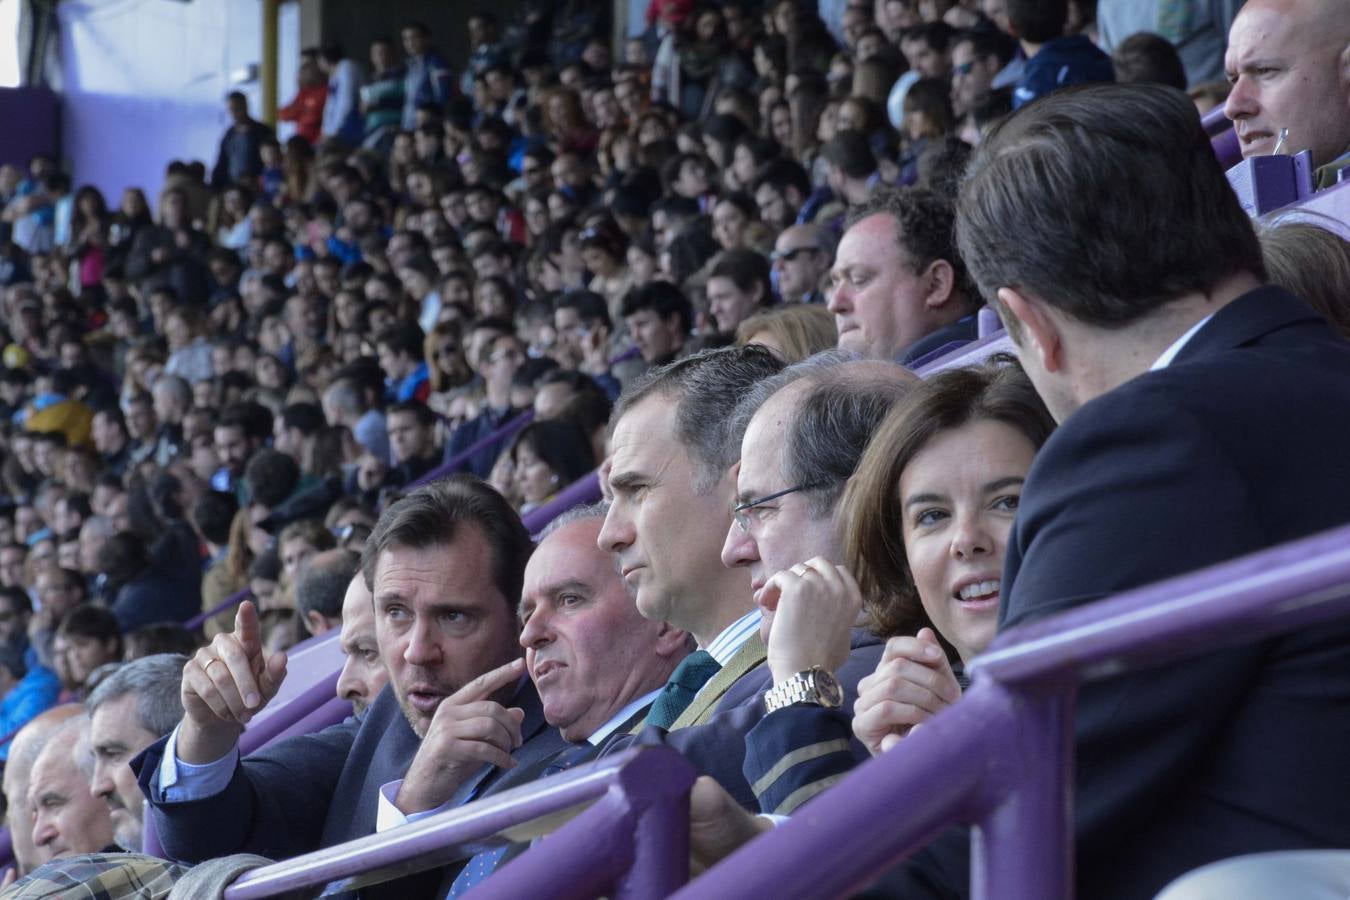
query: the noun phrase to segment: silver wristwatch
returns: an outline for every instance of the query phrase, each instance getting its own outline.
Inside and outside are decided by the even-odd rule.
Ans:
[[[766,714],[791,705],[801,703],[837,709],[842,703],[843,693],[838,681],[829,671],[817,666],[795,674],[765,692],[764,699]]]

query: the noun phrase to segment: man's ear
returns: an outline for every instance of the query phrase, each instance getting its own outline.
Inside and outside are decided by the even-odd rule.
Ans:
[[[938,259],[930,263],[923,274],[925,293],[924,306],[931,311],[941,310],[952,298],[955,285],[955,277],[953,268],[947,260]]]
[[[684,651],[689,649],[692,643],[690,635],[686,631],[678,629],[666,622],[662,622],[657,636],[656,647],[657,655],[664,658],[678,655],[683,658]]]
[[[328,630],[326,619],[318,610],[312,609],[304,612],[304,619],[306,627],[312,635],[318,635],[323,633]]]
[[[1035,353],[1043,370],[1053,373],[1063,368],[1063,345],[1058,323],[1041,301],[1023,294],[1012,288],[998,289],[997,297],[1002,306],[1016,321],[1016,326],[1009,322],[1009,333],[1014,334],[1021,333],[1021,338],[1017,343],[1022,353]]]

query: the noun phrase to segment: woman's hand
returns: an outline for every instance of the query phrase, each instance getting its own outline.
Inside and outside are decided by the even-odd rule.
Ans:
[[[889,639],[875,672],[860,681],[854,710],[853,733],[873,756],[891,749],[915,728],[958,700],[962,693],[945,653],[931,628],[922,628],[915,637],[902,636]]]

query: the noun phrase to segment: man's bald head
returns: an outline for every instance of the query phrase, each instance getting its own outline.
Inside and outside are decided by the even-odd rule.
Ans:
[[[108,806],[91,792],[92,755],[88,743],[88,716],[81,714],[62,723],[53,730],[32,767],[28,804],[33,811],[32,836],[36,856],[41,863],[59,857],[100,851],[113,842],[113,829]]]
[[[1237,15],[1230,30],[1224,69],[1233,87],[1225,106],[1225,114],[1235,123],[1244,157],[1271,154],[1283,128],[1290,131],[1282,151],[1290,154],[1310,149],[1314,167],[1323,166],[1350,151],[1350,3],[1345,0],[1249,0]]]
[[[61,723],[82,712],[80,704],[70,703],[51,708],[32,719],[20,730],[11,743],[9,755],[4,769],[3,788],[7,805],[7,824],[10,830],[15,858],[20,876],[29,872],[44,860],[38,857],[32,841],[33,812],[28,800],[30,777],[33,764],[53,733]]]

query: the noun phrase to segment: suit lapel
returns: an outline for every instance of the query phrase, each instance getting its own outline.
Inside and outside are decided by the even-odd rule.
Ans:
[[[671,731],[678,729],[707,722],[718,702],[734,683],[765,660],[767,653],[760,634],[756,630],[719,672],[711,678],[694,700],[672,724]]]

